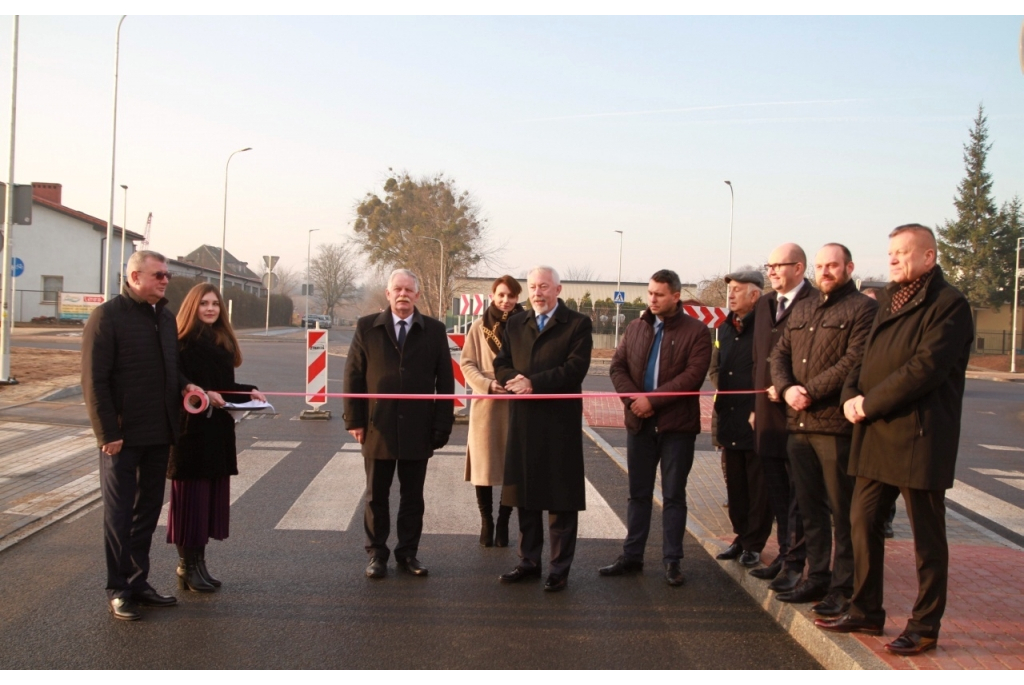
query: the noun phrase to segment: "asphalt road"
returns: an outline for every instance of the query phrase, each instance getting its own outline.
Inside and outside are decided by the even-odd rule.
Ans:
[[[639,576],[601,579],[595,569],[612,561],[622,549],[620,539],[581,538],[567,591],[555,594],[542,593],[539,581],[504,587],[496,577],[516,564],[514,548],[480,548],[472,532],[425,534],[419,556],[432,572],[427,579],[398,574],[392,561],[387,580],[371,582],[362,575],[366,562],[358,508],[333,530],[282,529],[284,522],[348,439],[339,416],[325,423],[292,420],[304,406],[299,398],[276,398],[278,416],[243,421],[238,428],[240,450],[269,442],[298,444],[251,485],[232,507],[232,537],[211,545],[208,556],[211,568],[225,583],[215,595],[180,592],[177,608],[147,610],[144,621],[129,624],[113,620],[105,611],[100,509],[59,523],[0,553],[0,626],[0,668],[599,668],[814,668],[818,665],[726,576],[694,540],[686,539],[685,587],[668,588],[657,561],[661,529],[655,522],[647,572]],[[303,370],[302,343],[262,342],[244,344],[246,360],[237,377],[267,389],[297,386]],[[599,496],[621,520],[627,496],[625,475],[607,456],[585,439],[588,478]],[[159,527],[153,548],[151,582],[163,592],[172,590],[176,555]],[[471,487],[456,476],[444,486],[454,495],[467,496]],[[454,432],[451,444],[465,444],[465,425]],[[432,472],[443,472],[441,457],[435,457]],[[454,453],[446,458],[458,469],[461,457]]]

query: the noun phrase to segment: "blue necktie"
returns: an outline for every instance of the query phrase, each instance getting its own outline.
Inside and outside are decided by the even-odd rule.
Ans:
[[[550,315],[544,314],[540,314],[538,317],[538,327],[539,331],[543,330]]]
[[[655,389],[657,381],[655,374],[661,343],[664,323],[660,322],[655,325],[656,331],[653,343],[646,367],[644,378],[644,392],[651,392]]]

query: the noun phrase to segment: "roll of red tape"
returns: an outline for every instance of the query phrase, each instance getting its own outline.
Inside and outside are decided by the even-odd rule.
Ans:
[[[206,411],[209,407],[209,399],[206,392],[193,390],[187,392],[184,397],[184,407],[186,411],[192,414],[200,414]]]

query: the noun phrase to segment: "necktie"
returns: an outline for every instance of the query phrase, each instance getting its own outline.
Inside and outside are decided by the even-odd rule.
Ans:
[[[787,302],[787,296],[781,296],[778,300],[778,304],[776,316],[777,320],[781,318],[785,310]]]
[[[655,373],[659,356],[663,330],[663,323],[660,322],[655,325],[656,330],[651,350],[647,362],[644,378],[644,392],[650,392],[654,390],[657,383],[657,379]]]
[[[406,340],[406,328],[407,322],[404,320],[400,320],[399,325],[400,327],[398,337],[398,345],[400,350],[404,350],[404,344]]]
[[[549,317],[550,316],[546,314],[542,314],[538,316],[538,327],[539,331],[543,330]]]

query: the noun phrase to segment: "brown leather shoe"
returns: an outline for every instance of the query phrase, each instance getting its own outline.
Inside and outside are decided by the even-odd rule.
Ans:
[[[897,638],[884,646],[885,650],[891,653],[903,656],[914,656],[937,647],[937,638],[923,636],[916,633],[905,632]]]
[[[857,632],[873,635],[883,635],[883,626],[861,619],[855,618],[848,613],[836,618],[828,618],[816,619],[814,623],[817,628],[830,632],[845,633]]]

